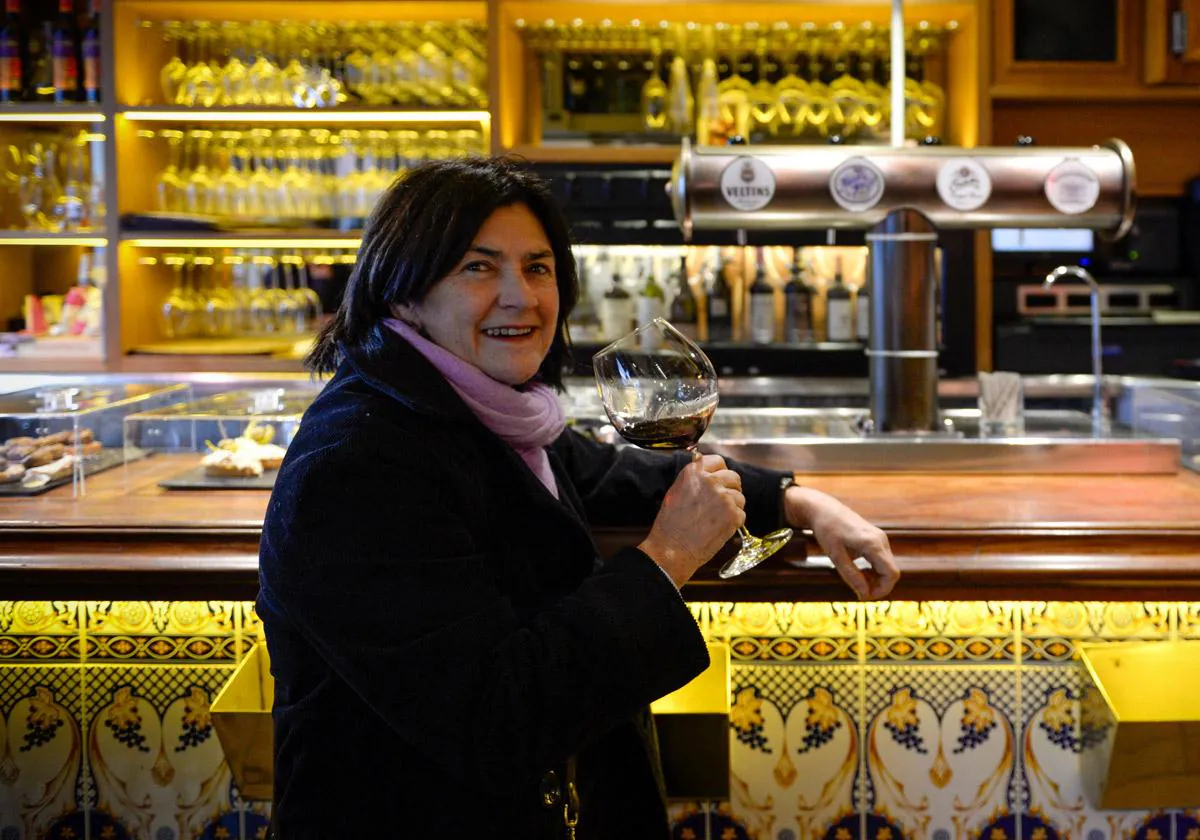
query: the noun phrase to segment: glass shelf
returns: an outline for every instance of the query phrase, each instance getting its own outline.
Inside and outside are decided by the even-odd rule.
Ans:
[[[313,124],[336,123],[377,124],[490,124],[490,112],[483,110],[416,110],[336,108],[320,109],[264,109],[260,108],[202,109],[182,109],[178,107],[146,107],[120,110],[117,115],[130,121],[188,123],[206,122],[217,123],[293,123]]]
[[[85,232],[79,233],[61,233],[42,231],[0,230],[0,245],[71,246],[104,247],[108,244],[108,238]]]

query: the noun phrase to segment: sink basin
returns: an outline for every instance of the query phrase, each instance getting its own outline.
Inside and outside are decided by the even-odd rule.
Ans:
[[[978,409],[943,410],[944,431],[917,435],[875,435],[862,430],[866,412],[860,408],[781,408],[739,409],[719,409],[699,447],[704,451],[776,468],[806,472],[932,472],[1050,474],[1167,474],[1177,472],[1182,451],[1177,439],[1138,434],[1119,426],[1098,437],[1093,435],[1090,417],[1086,413],[1066,410],[1028,410],[1025,415],[1025,435],[1010,438],[980,437]]]

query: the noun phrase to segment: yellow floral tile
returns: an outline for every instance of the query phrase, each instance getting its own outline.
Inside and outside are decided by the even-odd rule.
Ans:
[[[1200,602],[1181,602],[1176,605],[1178,634],[1179,638],[1200,638]]]
[[[1055,601],[1051,602],[1025,602],[1021,608],[1021,634],[1026,637],[1056,637],[1064,639],[1101,639],[1105,640],[1170,638],[1175,606],[1168,602],[1090,602]]]
[[[78,601],[0,601],[0,662],[31,662],[80,663],[82,657]]]
[[[857,603],[801,602],[779,602],[771,603],[749,602],[737,603],[697,602],[690,605],[692,612],[702,630],[710,640],[726,640],[743,636],[766,638],[784,637],[815,638],[855,638],[858,633],[860,607]]]
[[[1015,632],[1015,604],[1011,602],[969,601],[891,601],[865,604],[865,629],[868,636],[946,636],[961,637],[980,636],[1007,637]]]
[[[806,661],[813,662],[856,662],[859,657],[859,645],[856,639],[831,637],[817,638],[773,637],[747,637],[733,637],[729,641],[732,660],[745,662],[765,661],[778,662]]]
[[[864,656],[866,660],[888,660],[902,662],[932,661],[989,663],[1012,661],[1015,655],[1015,604],[1010,602],[972,601],[894,601],[864,604]]]
[[[189,662],[204,661],[236,662],[239,655],[237,631],[237,603],[232,601],[104,601],[84,603],[84,662],[125,661]]]

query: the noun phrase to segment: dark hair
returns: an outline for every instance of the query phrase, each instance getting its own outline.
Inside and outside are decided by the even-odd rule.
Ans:
[[[578,281],[567,222],[551,196],[546,181],[514,159],[474,157],[424,163],[408,171],[384,192],[365,224],[356,264],[349,278],[341,305],[330,323],[323,328],[304,363],[317,374],[335,371],[345,349],[373,354],[381,349],[382,341],[376,327],[382,319],[393,317],[392,305],[419,303],[437,282],[451,272],[466,253],[484,222],[499,208],[519,204],[526,205],[542,225],[554,255],[560,306],[554,339],[535,378],[559,389],[570,349],[566,321],[578,298]]]

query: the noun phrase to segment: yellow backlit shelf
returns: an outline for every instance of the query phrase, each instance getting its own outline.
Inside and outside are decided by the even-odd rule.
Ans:
[[[255,123],[278,124],[282,123],[325,124],[356,123],[363,124],[486,125],[490,123],[490,113],[485,110],[409,110],[338,108],[318,109],[201,109],[185,109],[177,107],[147,107],[125,109],[118,112],[119,116],[131,121],[145,122],[198,123]]]
[[[9,123],[57,124],[78,123],[102,123],[106,118],[97,106],[84,106],[74,105],[56,106],[46,103],[16,103],[9,105],[0,105],[0,124]]]
[[[361,237],[359,232],[342,232],[330,230],[303,229],[299,230],[277,230],[222,232],[149,232],[131,231],[121,234],[121,241],[125,244],[141,248],[252,248],[275,249],[346,249],[358,247]]]
[[[0,246],[9,245],[62,246],[78,246],[103,247],[108,244],[107,238],[90,233],[59,233],[40,231],[0,230]]]

